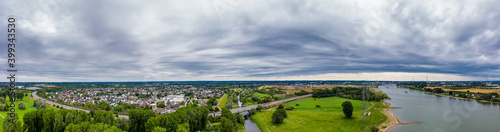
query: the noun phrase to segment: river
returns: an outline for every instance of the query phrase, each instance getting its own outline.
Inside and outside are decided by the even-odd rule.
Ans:
[[[249,132],[260,132],[260,130],[256,124],[250,117],[246,117],[244,126],[246,131]]]
[[[390,128],[387,132],[447,132],[451,131],[456,132],[495,132],[500,131],[500,105],[493,103],[485,103],[474,101],[458,99],[445,96],[440,96],[415,90],[412,90],[404,88],[397,88],[395,84],[390,84],[386,85],[382,85],[375,89],[386,93],[392,100],[384,100],[395,107],[402,107],[398,109],[391,109],[390,111],[402,122],[408,122],[421,121],[423,124],[405,125],[398,125]]]

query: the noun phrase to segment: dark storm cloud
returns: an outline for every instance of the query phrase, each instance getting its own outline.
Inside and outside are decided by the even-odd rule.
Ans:
[[[487,79],[499,78],[500,48],[500,9],[496,7],[500,2],[494,1],[407,1],[394,2],[390,1],[261,1],[151,1],[147,2],[129,1],[66,1],[36,2],[32,4],[25,4],[30,1],[10,1],[2,5],[0,15],[5,19],[12,13],[18,18],[19,68],[26,81],[136,81],[159,80],[228,80],[265,79],[276,77],[350,73],[374,73],[391,72],[414,73],[439,73]],[[5,26],[0,26],[0,30],[5,31]]]

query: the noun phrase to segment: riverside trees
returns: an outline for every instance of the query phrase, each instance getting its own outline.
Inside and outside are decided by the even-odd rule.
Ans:
[[[313,96],[314,98],[327,97],[331,97],[336,96],[349,99],[362,100],[363,88],[345,87],[334,87],[336,88],[328,89],[314,89],[313,92]],[[371,101],[380,101],[384,99],[388,99],[389,98],[387,95],[383,94],[375,94],[374,92],[367,90],[366,91],[367,97],[369,97],[368,99]]]

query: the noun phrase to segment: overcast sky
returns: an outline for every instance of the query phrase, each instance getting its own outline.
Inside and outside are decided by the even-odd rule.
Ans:
[[[359,1],[309,0],[188,0],[164,1],[90,0],[81,1],[71,0],[60,1],[50,0],[39,1],[9,0],[0,2],[0,26],[2,45],[0,59],[6,61],[7,19],[11,16],[16,17],[16,62],[18,69],[18,81],[165,81],[188,80],[406,80],[426,80],[427,75],[431,81],[442,80],[500,80],[500,0],[450,0],[388,1],[366,0]],[[5,62],[0,68],[8,69]]]

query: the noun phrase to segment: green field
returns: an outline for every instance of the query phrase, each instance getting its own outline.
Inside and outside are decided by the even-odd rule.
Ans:
[[[22,101],[17,100],[15,103],[16,107],[15,108],[15,113],[19,115],[20,122],[21,121],[23,121],[23,117],[25,113],[29,111],[35,110],[38,108],[34,107],[33,108],[34,98],[33,99],[32,97],[30,101],[31,94],[31,92],[29,92],[28,95],[23,98],[22,102],[24,102],[26,106],[26,110],[22,110],[17,108],[18,104]],[[2,125],[4,121],[4,118],[0,117],[0,131],[3,131]],[[9,112],[7,111],[0,111],[0,114],[4,117],[6,117]],[[51,106],[47,105],[47,109],[56,109]],[[9,103],[11,102],[7,101],[8,104],[11,104]],[[4,103],[3,105],[5,105]]]
[[[246,101],[244,105],[251,105],[258,104],[258,102],[255,102],[251,100],[251,97],[247,97],[246,100],[247,98],[247,103]]]
[[[217,101],[219,104],[218,105],[220,108],[220,109],[225,108],[225,103],[226,105],[228,95],[226,94],[224,94],[221,98],[217,99]],[[221,99],[223,100],[221,101],[220,101]],[[219,102],[219,101],[221,102],[219,103]]]
[[[258,112],[254,115],[252,115],[252,118],[260,129],[261,131],[266,132],[312,131],[363,131],[369,126],[374,125],[378,125],[387,120],[387,116],[383,115],[379,110],[385,107],[382,102],[372,102],[376,105],[370,109],[371,115],[368,117],[366,122],[361,120],[362,114],[362,110],[361,108],[362,102],[358,100],[354,100],[335,97],[329,97],[327,98],[322,98],[314,100],[314,98],[308,98],[286,104],[284,108],[290,107],[294,107],[294,111],[287,111],[288,117],[280,124],[275,124],[271,122],[271,116],[275,110],[273,109],[268,111]],[[350,101],[353,105],[354,108],[353,117],[349,119],[344,117],[341,104],[345,101]],[[320,105],[321,107],[317,109],[316,105]],[[295,106],[295,104],[300,104],[300,106]]]
[[[251,105],[258,104],[258,102],[255,102],[251,100],[251,97],[247,97],[247,102],[244,102],[246,103],[242,105]],[[259,92],[254,92],[253,94],[258,97],[262,99],[263,97],[268,96],[272,96],[268,94],[257,93]]]
[[[264,94],[256,92],[253,94],[257,96],[260,98],[267,96],[271,96],[272,95],[266,94]]]

